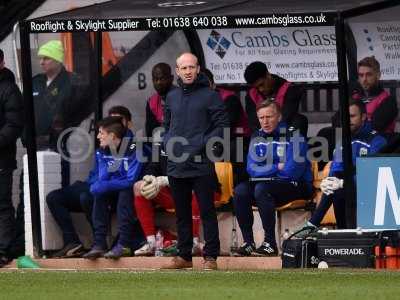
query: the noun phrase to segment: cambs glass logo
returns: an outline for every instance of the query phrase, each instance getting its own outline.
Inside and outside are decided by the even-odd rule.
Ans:
[[[208,47],[210,48],[222,59],[225,55],[231,44],[232,43],[218,32],[214,30],[212,30],[208,39],[207,42]]]

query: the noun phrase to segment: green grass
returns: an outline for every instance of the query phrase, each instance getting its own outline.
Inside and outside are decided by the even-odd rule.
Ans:
[[[169,272],[60,272],[53,271],[43,272],[20,271],[0,273],[0,299],[53,299],[57,300],[66,299],[72,300],[77,299],[191,299],[201,300],[218,299],[248,299],[271,300],[282,299],[299,300],[303,299],[312,300],[322,299],[347,300],[360,299],[364,300],[399,299],[400,295],[400,272],[382,272],[350,270],[332,270],[288,271],[251,272],[191,272],[187,271]]]

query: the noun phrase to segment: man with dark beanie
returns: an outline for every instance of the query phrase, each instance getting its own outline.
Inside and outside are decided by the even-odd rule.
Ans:
[[[307,137],[308,121],[304,115],[298,113],[299,104],[301,101],[303,94],[303,89],[280,77],[269,72],[267,67],[264,62],[256,61],[247,66],[244,75],[246,82],[251,86],[246,96],[246,112],[248,116],[250,130],[254,131],[260,128],[256,113],[256,108],[257,104],[265,100],[271,100],[277,102],[282,112],[282,120],[286,123],[288,127],[292,127],[299,130],[302,136]]]

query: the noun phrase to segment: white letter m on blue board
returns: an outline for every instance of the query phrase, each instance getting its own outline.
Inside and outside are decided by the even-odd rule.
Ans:
[[[388,193],[389,197],[395,220],[396,225],[400,225],[400,199],[399,199],[391,168],[389,167],[380,167],[378,171],[378,180],[376,198],[375,214],[374,225],[384,225],[385,212],[386,202],[386,190]]]

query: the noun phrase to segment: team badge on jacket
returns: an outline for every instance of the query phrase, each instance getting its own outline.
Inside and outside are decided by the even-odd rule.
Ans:
[[[284,157],[285,153],[285,146],[283,145],[278,145],[277,148],[277,155],[280,157]]]
[[[368,149],[364,147],[361,147],[359,151],[359,156],[367,156],[368,154]]]

